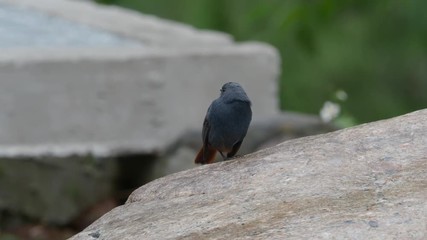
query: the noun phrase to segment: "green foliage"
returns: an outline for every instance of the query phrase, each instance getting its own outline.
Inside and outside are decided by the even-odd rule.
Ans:
[[[2,234],[0,231],[0,240],[19,240],[19,238],[14,235],[10,234]]]
[[[427,107],[427,13],[427,0],[412,0],[408,1],[394,0],[371,1],[367,0],[210,0],[98,0],[101,2],[135,9],[142,12],[187,23],[200,28],[214,29],[230,33],[238,40],[258,40],[270,43],[278,48],[282,57],[282,75],[280,83],[280,92],[281,108],[290,110],[317,113],[325,101],[330,100],[330,96],[340,88],[348,94],[348,100],[341,103],[341,107],[346,114],[344,122],[361,123],[394,116],[418,109]]]

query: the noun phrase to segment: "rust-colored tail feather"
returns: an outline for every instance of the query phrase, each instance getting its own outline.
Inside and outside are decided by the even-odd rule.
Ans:
[[[216,153],[217,151],[213,148],[208,147],[207,151],[208,150],[206,158],[204,158],[204,147],[202,147],[198,153],[195,159],[195,163],[198,164],[208,164],[212,163],[215,159]]]

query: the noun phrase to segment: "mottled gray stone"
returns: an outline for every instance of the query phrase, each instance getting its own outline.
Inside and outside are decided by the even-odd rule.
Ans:
[[[98,232],[101,239],[306,239],[310,238],[325,239],[337,238],[342,239],[425,239],[427,232],[427,110],[421,110],[403,116],[362,125],[326,134],[291,140],[278,145],[235,160],[199,167],[162,178],[145,185],[132,193],[125,205],[117,207],[71,239],[92,239],[89,235]]]

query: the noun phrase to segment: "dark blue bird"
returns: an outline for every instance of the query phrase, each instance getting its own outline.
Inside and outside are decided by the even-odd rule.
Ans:
[[[224,160],[231,158],[236,154],[239,149],[246,134],[252,118],[251,102],[240,84],[234,82],[230,82],[222,85],[220,97],[213,101],[208,109],[204,120],[202,133],[203,145],[195,159],[195,163],[208,164],[213,162],[217,151],[220,153]]]

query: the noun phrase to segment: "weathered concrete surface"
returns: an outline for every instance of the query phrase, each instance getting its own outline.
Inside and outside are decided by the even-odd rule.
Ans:
[[[234,160],[200,167],[158,179],[136,190],[124,206],[117,207],[71,239],[230,239],[304,239],[310,238],[323,239],[426,239],[427,232],[427,109],[402,116],[325,134],[288,141],[274,147]]]
[[[8,214],[0,214],[0,229],[11,226],[19,222],[23,219],[30,219],[39,221],[45,223],[53,223],[62,225],[67,223],[81,213],[82,209],[85,209],[94,204],[101,199],[111,196],[114,191],[114,185],[117,172],[117,162],[110,158],[97,159],[89,155],[76,157],[58,158],[47,156],[40,158],[17,158],[15,155],[13,159],[0,157],[0,210]]]
[[[162,49],[124,48],[119,52],[115,49],[72,49],[52,50],[44,49],[2,50],[0,57],[0,143],[0,154],[9,146],[34,146],[46,144],[77,145],[75,144],[100,145],[118,150],[125,149],[151,153],[162,150],[176,139],[183,130],[200,125],[211,101],[219,95],[219,88],[225,82],[233,80],[242,84],[253,102],[254,120],[278,113],[276,93],[276,79],[278,75],[278,56],[275,50],[268,45],[249,43],[229,47],[182,49]]]
[[[28,149],[25,153],[48,149],[44,146],[58,145],[70,149],[77,144],[74,154],[79,154],[80,149],[91,149],[90,144],[110,152],[141,152],[149,154],[163,150],[184,130],[202,122],[206,110],[212,100],[217,97],[219,87],[226,81],[240,82],[247,90],[254,103],[254,117],[269,116],[278,112],[276,92],[280,58],[276,50],[269,45],[258,43],[236,44],[228,34],[196,29],[190,26],[116,7],[101,5],[91,2],[63,0],[0,0],[0,5],[15,10],[18,16],[13,17],[20,24],[24,24],[22,31],[28,31],[29,36],[39,33],[33,24],[26,28],[25,22],[35,16],[44,20],[40,24],[56,26],[58,21],[71,26],[79,26],[96,35],[99,31],[114,38],[116,42],[132,42],[137,44],[126,43],[109,45],[83,44],[58,46],[52,43],[44,45],[30,44],[0,49],[0,157],[6,150],[10,156],[12,149]],[[59,27],[55,42],[66,39],[65,27]],[[6,29],[3,37],[7,39],[12,35]],[[3,11],[7,20],[8,11]],[[7,21],[0,26],[8,26]]]

